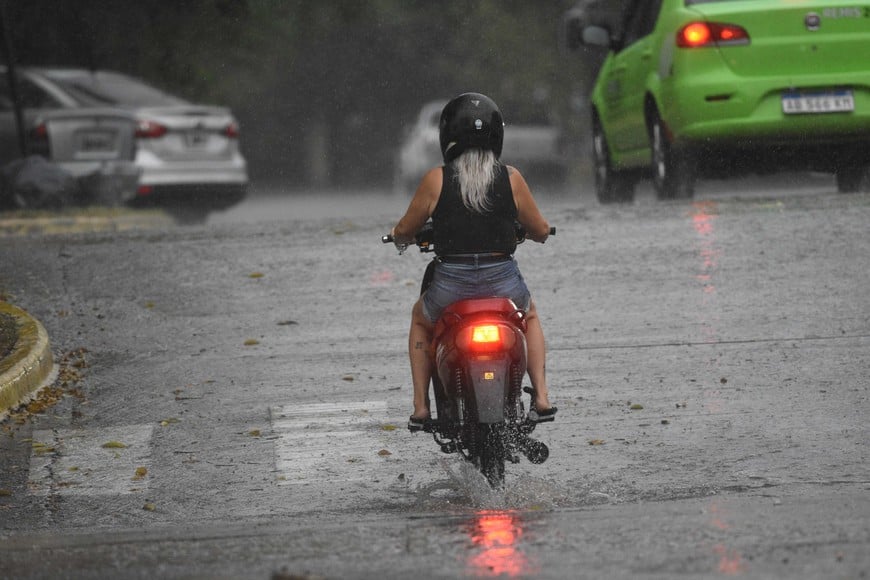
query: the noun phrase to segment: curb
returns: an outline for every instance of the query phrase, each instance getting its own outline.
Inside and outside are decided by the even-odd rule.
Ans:
[[[47,333],[41,323],[32,317],[27,312],[8,303],[0,301],[0,314],[6,314],[13,318],[17,326],[17,339],[11,352],[0,360],[0,420],[9,411],[21,404],[34,392],[44,385],[52,373],[54,366]]]

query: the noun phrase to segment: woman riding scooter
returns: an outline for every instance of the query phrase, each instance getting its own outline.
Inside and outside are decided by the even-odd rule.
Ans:
[[[436,258],[431,282],[413,307],[409,339],[409,354],[414,391],[413,412],[409,421],[409,428],[419,429],[430,416],[429,388],[432,371],[431,341],[435,324],[445,307],[459,300],[491,296],[508,297],[527,314],[528,373],[534,390],[534,409],[530,414],[531,420],[551,420],[558,409],[550,404],[545,373],[545,343],[542,328],[528,289],[513,257],[516,246],[515,222],[520,222],[530,239],[544,244],[550,232],[549,224],[541,214],[526,181],[516,168],[499,163],[504,137],[503,117],[497,105],[487,96],[476,93],[464,93],[451,100],[443,109],[440,119],[440,146],[445,165],[430,170],[422,179],[406,212],[390,233],[398,247],[413,243],[416,234],[431,217],[433,223]]]

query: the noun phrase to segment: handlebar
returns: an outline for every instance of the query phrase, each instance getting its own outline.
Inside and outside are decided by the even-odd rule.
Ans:
[[[434,251],[433,245],[434,232],[433,227],[431,222],[427,222],[419,232],[415,236],[415,244],[419,247],[421,252],[429,252]],[[517,243],[521,243],[525,241],[526,237],[526,232],[522,225],[516,222],[515,227]],[[390,234],[382,236],[382,243],[386,244],[394,242],[394,237]],[[550,237],[556,235],[556,226],[551,226],[549,232]]]

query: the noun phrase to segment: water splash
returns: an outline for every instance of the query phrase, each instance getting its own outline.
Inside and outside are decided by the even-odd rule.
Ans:
[[[508,474],[504,488],[500,489],[493,489],[482,474],[469,462],[462,460],[450,460],[442,458],[437,462],[448,477],[417,488],[418,506],[432,508],[444,504],[454,507],[466,507],[481,510],[542,510],[551,509],[565,503],[569,495],[568,491],[552,481],[524,474],[514,476]]]

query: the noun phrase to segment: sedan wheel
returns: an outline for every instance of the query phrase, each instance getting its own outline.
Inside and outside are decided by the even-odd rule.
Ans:
[[[665,134],[665,127],[658,113],[654,111],[650,129],[650,136],[652,155],[652,166],[655,188],[660,199],[690,199],[694,196],[695,169],[692,161],[687,155],[679,153],[673,149]]]
[[[633,175],[625,171],[617,171],[612,166],[610,158],[609,147],[600,122],[594,118],[593,123],[593,142],[596,192],[599,202],[603,204],[625,202],[631,202],[634,198],[634,190],[636,179]]]
[[[870,191],[870,166],[866,166],[858,164],[844,166],[836,170],[836,181],[839,193],[848,193],[865,192]]]

